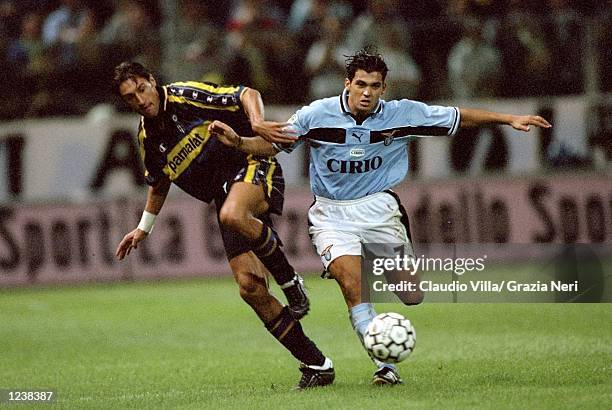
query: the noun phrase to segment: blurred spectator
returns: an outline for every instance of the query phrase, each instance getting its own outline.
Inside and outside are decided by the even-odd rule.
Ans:
[[[62,0],[60,7],[47,16],[44,23],[42,37],[46,47],[50,48],[53,47],[57,60],[55,61],[60,67],[65,68],[71,67],[77,64],[78,60],[77,52],[75,46],[82,36],[86,35],[91,26],[91,10],[87,8],[82,0]]]
[[[338,18],[332,14],[328,14],[323,20],[321,28],[322,34],[320,40],[315,42],[307,51],[305,63],[306,74],[310,80],[309,85],[308,99],[313,100],[340,94],[342,91],[342,86],[345,76],[345,56],[350,54],[349,50],[343,45],[343,27]]]
[[[321,38],[322,32],[323,22],[326,16],[331,15],[335,16],[342,22],[348,22],[352,17],[353,12],[352,7],[347,1],[337,0],[332,1],[316,0],[295,0],[292,4],[288,20],[287,27],[291,34],[295,36],[300,49],[304,50],[309,48],[315,41]]]
[[[10,77],[12,86],[6,88],[7,91],[4,96],[4,100],[10,102],[6,107],[7,116],[14,117],[27,111],[33,97],[38,91],[40,87],[40,78],[47,75],[46,71],[51,64],[45,58],[45,49],[42,39],[42,16],[34,11],[25,15],[21,23],[21,29],[17,38],[12,41],[8,47],[6,54],[7,73]],[[17,92],[10,90],[18,90]]]
[[[523,0],[510,0],[508,13],[502,21],[498,37],[497,45],[502,55],[503,76],[506,80],[502,89],[502,95],[508,97],[539,96],[547,94],[550,84],[551,52],[545,42],[542,35],[544,28],[537,17],[532,13]]]
[[[223,75],[224,79],[223,82],[229,84],[243,84],[258,89],[263,94],[267,93],[270,79],[266,71],[265,64],[265,59],[262,51],[258,46],[258,36],[260,32],[256,26],[250,25],[240,25],[233,23],[229,23],[229,30],[226,36],[226,47],[224,51],[227,59]]]
[[[421,72],[418,66],[408,52],[403,46],[404,42],[402,31],[397,27],[391,27],[382,33],[378,49],[383,56],[390,69],[386,79],[387,87],[383,98],[387,100],[408,98],[406,99],[416,99],[421,83]]]
[[[377,45],[384,32],[390,29],[398,30],[397,32],[405,33],[406,38],[404,38],[401,44],[409,44],[408,39],[409,34],[406,29],[406,23],[398,13],[397,11],[400,5],[400,0],[368,0],[367,5],[367,9],[354,20],[346,36],[348,49],[353,53],[369,45]]]
[[[495,96],[497,93],[501,70],[501,58],[499,52],[485,41],[483,34],[483,25],[479,18],[465,18],[463,21],[464,37],[452,47],[448,59],[448,69],[449,83],[453,98],[463,100]]]
[[[83,114],[91,105],[102,100],[103,96],[98,93],[97,85],[101,83],[97,76],[97,70],[102,57],[94,45],[96,26],[95,12],[83,0],[63,0],[58,7],[47,16],[42,27],[42,41],[45,47],[44,55],[40,56],[43,62],[37,69],[36,75],[31,76],[37,80],[30,83],[36,84],[36,91],[28,108],[23,115],[27,117],[32,116],[66,115]]]
[[[16,38],[19,32],[19,27],[20,15],[18,12],[15,2],[11,0],[0,0],[0,44],[4,44],[4,47],[0,47],[0,49],[4,49],[12,39]]]
[[[433,7],[429,7],[427,0],[418,0],[414,9],[412,2],[404,4],[404,13],[407,17],[410,34],[410,44],[408,48],[412,57],[420,68],[422,75],[422,83],[418,98],[429,101],[450,96],[446,67],[450,49],[461,37],[461,27],[459,23],[462,19],[467,9],[462,5],[468,1],[450,0],[442,7],[442,1],[433,2]]]
[[[135,0],[119,0],[115,12],[99,34],[98,41],[104,48],[107,67],[111,67],[123,61],[130,60],[137,61],[155,72],[160,72],[161,51],[162,45],[159,30],[160,14],[155,1]]]
[[[599,168],[605,167],[612,163],[612,104],[600,103],[590,109],[589,128],[589,133],[588,137],[591,154],[594,165]]]
[[[601,9],[599,16],[602,22],[601,26],[597,27],[595,32],[596,42],[598,46],[598,62],[600,89],[604,92],[612,92],[612,8],[612,0],[608,0]]]
[[[488,44],[492,44],[495,40],[499,28],[500,20],[505,14],[502,0],[450,0],[447,12],[449,23],[452,24],[458,38],[464,37],[465,33],[464,20],[479,19],[481,36]],[[457,43],[454,40],[453,44]]]
[[[227,25],[230,30],[242,30],[247,26],[256,27],[262,30],[267,29],[271,29],[279,26],[285,24],[283,12],[274,1],[266,0],[236,0],[231,10]]]
[[[19,37],[12,41],[9,46],[7,52],[7,62],[11,68],[13,73],[25,74],[27,76],[40,74],[44,68],[44,44],[42,38],[42,16],[35,12],[30,12],[24,16],[21,24],[21,28]]]
[[[595,78],[603,91],[612,92],[612,0],[329,0],[219,0],[212,2],[197,0],[177,0],[179,13],[166,38],[175,40],[176,44],[163,44],[159,30],[162,25],[159,0],[0,0],[0,85],[8,92],[0,102],[0,118],[31,116],[80,114],[95,102],[108,101],[110,93],[104,81],[115,65],[124,60],[137,60],[151,67],[163,77],[193,79],[223,83],[245,83],[260,89],[266,102],[292,104],[337,93],[338,79],[343,78],[344,55],[370,44],[377,47],[393,68],[388,77],[387,99],[407,97],[431,101],[449,97],[474,98],[492,96],[515,97],[585,92],[588,80]],[[473,33],[464,31],[463,21],[471,16],[478,18],[481,24]],[[596,58],[587,62],[589,46],[595,47]]]
[[[222,45],[224,33],[210,21],[209,13],[210,7],[205,3],[198,0],[179,0],[179,14],[176,19],[177,23],[173,28],[174,32],[172,37],[175,42],[165,47],[175,50],[176,54],[165,55],[162,69],[168,78],[185,79],[220,83],[222,78],[219,56]]]
[[[548,8],[545,15],[547,23],[546,28],[542,33],[550,48],[555,71],[555,75],[550,77],[551,83],[546,92],[553,94],[575,94],[583,91],[583,63],[585,56],[583,42],[583,36],[580,19],[576,11],[571,8],[569,0],[548,0]]]
[[[307,82],[305,74],[304,61],[304,54],[301,48],[297,46],[295,41],[288,31],[281,27],[280,29],[268,32],[267,41],[260,48],[264,54],[267,74],[273,78],[269,85],[267,93],[265,94],[266,100],[274,103],[285,104],[295,103],[297,101],[303,101],[307,92]],[[288,84],[291,84],[289,91]]]
[[[7,89],[7,85],[12,82],[12,72],[7,63],[7,53],[9,46],[13,40],[17,38],[19,34],[19,16],[14,2],[10,0],[0,0],[0,69],[3,74],[0,78],[0,84],[3,89]],[[0,107],[4,108],[6,103],[0,99]]]
[[[265,0],[239,0],[231,11],[227,24],[228,31],[229,61],[227,65],[225,82],[236,84],[241,83],[259,89],[266,101],[281,102],[282,97],[288,96],[285,79],[291,78],[290,73],[295,74],[295,66],[291,64],[293,60],[293,56],[296,52],[290,37],[284,28],[286,23],[286,17],[283,11],[276,2]],[[274,76],[269,74],[275,72]]]

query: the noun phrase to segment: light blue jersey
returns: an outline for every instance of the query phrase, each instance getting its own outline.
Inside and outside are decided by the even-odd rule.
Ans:
[[[429,106],[423,103],[409,100],[380,101],[376,109],[362,123],[358,123],[348,108],[347,99],[348,95],[346,89],[342,95],[318,100],[297,111],[288,121],[300,139],[290,147],[277,145],[278,149],[289,152],[308,138],[310,147],[310,173],[311,189],[315,195],[336,200],[349,200],[356,199],[392,188],[405,178],[408,168],[407,144],[412,136],[439,136],[456,134],[460,121],[459,110],[455,107]]]

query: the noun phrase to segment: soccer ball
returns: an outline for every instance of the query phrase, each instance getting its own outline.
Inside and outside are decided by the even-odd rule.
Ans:
[[[371,357],[386,363],[397,363],[406,359],[414,349],[416,338],[415,330],[410,321],[400,314],[392,312],[379,314],[368,325],[364,338],[364,345]]]

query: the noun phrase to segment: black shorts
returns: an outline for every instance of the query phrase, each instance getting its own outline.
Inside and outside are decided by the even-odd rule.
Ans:
[[[284,198],[284,180],[281,167],[275,157],[256,157],[248,156],[248,165],[242,168],[238,172],[229,174],[226,182],[216,197],[215,202],[220,230],[227,258],[230,260],[236,256],[251,250],[251,241],[238,233],[222,225],[219,220],[219,212],[230,190],[232,184],[236,182],[245,182],[263,186],[266,199],[269,205],[267,213],[256,216],[265,224],[272,227],[272,221],[270,215],[273,213],[281,215],[282,213]]]

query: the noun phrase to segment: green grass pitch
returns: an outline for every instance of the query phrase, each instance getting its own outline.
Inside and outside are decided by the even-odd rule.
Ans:
[[[299,378],[296,361],[269,335],[249,307],[240,300],[235,284],[229,278],[162,282],[102,284],[63,288],[0,290],[0,389],[56,389],[57,401],[51,407],[72,409],[103,408],[121,409],[132,408],[289,408],[293,409],[312,408],[388,409],[405,408],[608,408],[612,400],[612,304],[426,304],[409,308],[396,304],[377,304],[377,311],[397,311],[410,317],[418,333],[415,353],[399,366],[405,385],[382,388],[369,385],[374,367],[361,349],[347,319],[347,312],[335,282],[306,276],[313,306],[311,312],[303,321],[305,329],[323,351],[333,359],[338,374],[332,387],[302,392],[291,391]]]

